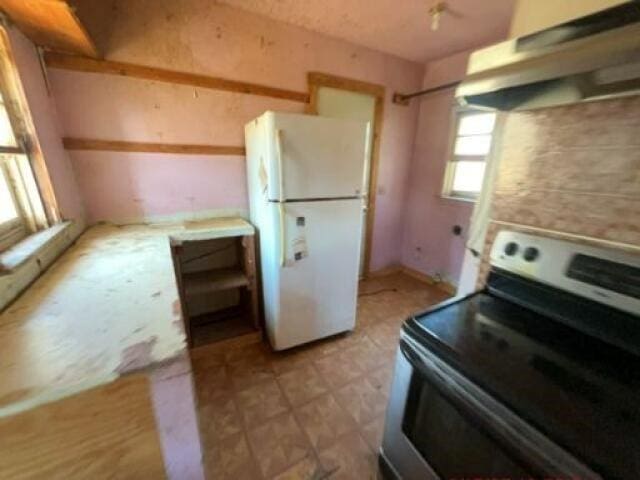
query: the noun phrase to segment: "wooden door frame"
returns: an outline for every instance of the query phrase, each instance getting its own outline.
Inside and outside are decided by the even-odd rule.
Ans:
[[[318,72],[308,72],[309,100],[307,113],[317,114],[318,91],[320,87],[327,87],[369,95],[375,97],[374,123],[373,128],[369,178],[368,201],[367,205],[363,276],[367,277],[370,273],[370,263],[371,259],[377,185],[381,135],[383,122],[385,95],[385,86]]]

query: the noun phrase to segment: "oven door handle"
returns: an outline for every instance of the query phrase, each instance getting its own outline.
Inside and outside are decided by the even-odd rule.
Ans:
[[[430,368],[432,365],[427,365],[422,356],[417,353],[405,339],[401,339],[400,344],[400,350],[406,359],[416,371],[417,371],[424,377],[426,377],[433,382],[435,381],[435,386],[440,393],[444,393],[439,386],[442,382],[447,383],[445,375],[439,369]]]
[[[451,367],[435,355],[403,334],[400,344],[400,351],[415,370],[465,417],[482,430],[504,450],[542,476],[577,478],[584,480],[602,480],[602,477],[548,439]]]

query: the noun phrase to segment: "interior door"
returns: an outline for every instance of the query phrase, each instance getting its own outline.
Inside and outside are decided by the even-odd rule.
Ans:
[[[364,262],[366,235],[366,227],[367,213],[366,208],[369,192],[371,156],[373,138],[372,134],[375,117],[375,96],[327,87],[318,87],[316,107],[318,114],[327,117],[342,118],[359,120],[368,123],[365,156],[365,166],[362,181],[362,194],[365,198],[362,214],[362,228],[359,274],[363,277],[365,267]]]
[[[360,121],[329,118],[310,115],[272,113],[267,116],[268,130],[272,144],[272,150],[269,180],[269,198],[273,200],[292,200],[354,197],[362,194],[362,179],[364,168],[366,144],[366,124]]]

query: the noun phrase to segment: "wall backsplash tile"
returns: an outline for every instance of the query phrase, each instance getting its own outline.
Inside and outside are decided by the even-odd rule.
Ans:
[[[545,231],[549,236],[576,239],[586,243],[614,245],[618,248],[640,252],[640,96],[616,99],[533,111],[509,113],[505,122],[501,150],[501,164],[492,201],[491,223],[487,235],[480,277],[482,282],[488,269],[488,254],[495,235],[503,228],[540,232]]]

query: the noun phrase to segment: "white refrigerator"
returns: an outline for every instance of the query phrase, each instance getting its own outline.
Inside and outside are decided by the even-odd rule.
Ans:
[[[367,132],[368,125],[362,122],[298,114],[267,112],[245,126],[247,170],[251,220],[258,230],[263,295],[267,335],[273,348],[280,350],[353,329],[355,325],[362,225],[363,189]]]

